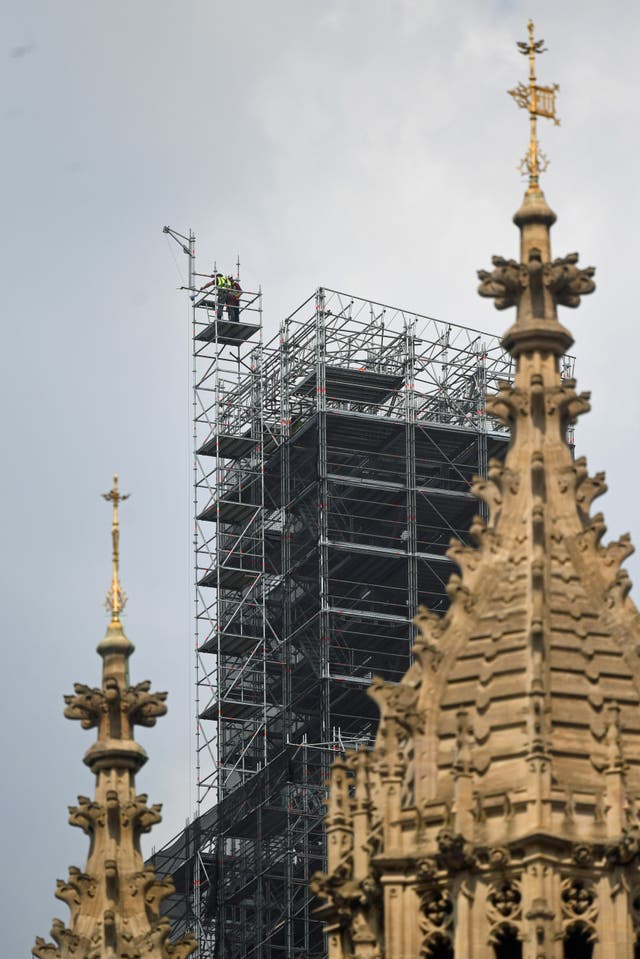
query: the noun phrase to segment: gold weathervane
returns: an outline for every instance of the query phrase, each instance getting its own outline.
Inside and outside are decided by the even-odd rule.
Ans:
[[[118,476],[116,472],[113,482],[113,488],[107,493],[102,494],[103,498],[113,504],[112,539],[112,583],[105,601],[105,606],[112,616],[112,620],[119,620],[120,611],[125,607],[127,599],[126,595],[120,586],[119,577],[119,533],[118,510],[120,502],[128,499],[130,494],[121,494],[118,490]]]
[[[560,125],[560,120],[556,115],[555,97],[560,85],[544,86],[537,85],[535,71],[535,55],[545,53],[544,40],[534,40],[534,24],[529,20],[528,27],[529,37],[528,42],[518,42],[517,47],[522,54],[529,57],[529,84],[520,83],[513,89],[508,91],[520,108],[529,110],[530,118],[530,140],[528,150],[519,167],[521,173],[528,174],[530,188],[537,189],[539,184],[539,175],[547,169],[549,161],[540,149],[537,137],[537,117],[544,117],[552,119],[556,125]]]

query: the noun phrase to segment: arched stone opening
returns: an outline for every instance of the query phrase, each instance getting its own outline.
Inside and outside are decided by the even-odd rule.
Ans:
[[[591,931],[582,926],[575,926],[568,930],[564,942],[563,959],[592,959],[593,953],[593,940]]]
[[[426,959],[454,959],[454,953],[452,943],[450,939],[443,935],[437,934],[429,938],[425,948],[422,952],[422,956]]]
[[[493,937],[493,946],[495,959],[522,959],[522,944],[518,937],[516,928],[504,924],[496,933]]]

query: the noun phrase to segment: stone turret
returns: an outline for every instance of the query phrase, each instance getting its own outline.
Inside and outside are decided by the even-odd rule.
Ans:
[[[379,682],[371,688],[382,714],[376,745],[372,753],[346,755],[341,772],[340,854],[330,859],[329,872],[314,879],[328,931],[331,959],[429,957],[471,959],[632,959],[640,953],[640,617],[628,595],[631,583],[621,565],[632,549],[628,535],[605,546],[603,516],[591,513],[591,502],[606,490],[603,473],[589,476],[584,459],[573,460],[566,430],[589,408],[588,393],[577,393],[574,380],[562,378],[560,361],[573,339],[558,319],[557,306],[578,307],[581,296],[594,291],[593,268],[580,269],[577,254],[551,259],[550,229],[555,219],[539,186],[537,168],[515,220],[521,232],[521,260],[493,259],[493,271],[480,271],[480,295],[494,298],[497,308],[516,307],[516,319],[502,341],[515,360],[515,381],[502,383],[487,412],[510,427],[511,441],[504,463],[490,461],[488,477],[475,480],[474,493],[487,505],[488,521],[476,516],[471,529],[474,547],[453,541],[449,554],[461,570],[448,581],[450,608],[442,618],[423,610],[417,618],[416,661],[398,686]],[[529,52],[538,51],[531,24]]]
[[[160,915],[161,902],[173,892],[173,881],[157,877],[153,869],[144,865],[139,838],[161,820],[160,805],[148,806],[146,794],[136,794],[135,775],[148,759],[144,749],[132,738],[135,725],[150,727],[166,712],[166,692],[152,693],[148,680],[132,686],[129,681],[128,661],[135,648],[123,631],[120,614],[126,600],[119,582],[119,542],[118,505],[126,496],[119,493],[116,474],[113,489],[104,497],[113,503],[113,580],[107,600],[112,619],[97,650],[103,661],[101,688],[75,684],[74,695],[65,696],[65,717],[80,721],[84,729],[97,728],[97,739],[85,754],[84,762],[97,777],[94,798],[79,796],[77,805],[69,807],[69,823],[82,829],[90,840],[89,856],[84,871],[71,866],[67,880],[58,880],[55,895],[69,906],[71,915],[68,925],[55,918],[51,930],[52,944],[38,937],[32,953],[40,959],[185,959],[197,948],[193,936],[171,942],[169,921]]]

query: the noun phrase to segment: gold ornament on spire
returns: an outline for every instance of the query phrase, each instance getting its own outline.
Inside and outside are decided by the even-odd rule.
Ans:
[[[114,473],[113,488],[107,493],[102,494],[104,499],[113,504],[112,536],[112,579],[111,586],[105,601],[105,606],[111,613],[112,621],[118,621],[120,612],[124,609],[127,599],[126,595],[120,586],[119,577],[119,522],[118,511],[120,503],[129,498],[130,494],[121,494],[118,489],[118,474]]]
[[[547,169],[549,161],[540,149],[537,137],[537,117],[545,117],[553,120],[555,125],[560,125],[560,121],[556,114],[555,96],[559,89],[559,85],[541,86],[536,83],[535,62],[535,55],[545,53],[544,40],[534,40],[534,22],[529,21],[528,26],[529,38],[527,42],[517,42],[518,51],[529,58],[529,85],[520,82],[514,89],[508,91],[520,108],[528,110],[530,117],[530,139],[527,153],[520,164],[520,172],[528,175],[530,188],[538,189],[540,173]]]

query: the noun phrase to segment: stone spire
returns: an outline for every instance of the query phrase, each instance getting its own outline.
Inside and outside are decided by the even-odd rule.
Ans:
[[[566,429],[589,409],[588,394],[576,392],[574,381],[561,376],[561,358],[573,340],[558,318],[557,306],[578,307],[581,296],[594,291],[593,268],[580,269],[577,254],[551,259],[550,229],[555,219],[540,188],[537,168],[514,220],[521,233],[520,261],[494,257],[492,272],[480,271],[480,295],[494,298],[497,309],[516,306],[516,319],[502,341],[515,360],[515,381],[502,383],[487,412],[510,427],[512,439],[504,462],[491,461],[487,478],[476,478],[474,493],[488,505],[488,522],[476,516],[471,527],[474,548],[453,540],[449,554],[461,570],[448,581],[450,608],[443,618],[423,610],[417,618],[416,660],[399,685],[375,682],[371,691],[382,713],[376,747],[366,757],[347,755],[341,774],[340,844],[329,855],[329,874],[315,877],[329,936],[331,959],[423,957],[557,959],[632,958],[640,929],[640,616],[628,596],[630,582],[621,564],[632,550],[628,536],[603,546],[604,517],[590,514],[591,501],[606,490],[603,474],[589,476],[584,459],[573,460]],[[367,827],[358,806],[358,832],[370,837],[356,850],[356,783],[367,777]]]
[[[112,614],[105,636],[96,648],[103,661],[101,688],[75,684],[75,693],[65,697],[65,717],[80,721],[84,729],[98,728],[97,739],[85,754],[84,762],[96,776],[95,798],[79,796],[78,805],[70,807],[69,823],[82,829],[90,839],[89,855],[84,872],[72,865],[67,881],[58,880],[55,895],[69,906],[71,914],[68,926],[56,918],[51,929],[52,944],[38,937],[32,953],[40,959],[185,959],[197,948],[193,936],[171,943],[169,920],[159,915],[162,902],[174,890],[171,879],[158,879],[153,869],[144,865],[140,847],[140,836],[161,820],[160,805],[148,806],[146,794],[136,794],[135,774],[148,759],[144,749],[132,739],[134,725],[150,727],[166,712],[166,692],[152,693],[148,680],[131,687],[128,676],[128,660],[135,649],[122,628],[120,614],[126,600],[119,581],[119,535],[118,506],[127,496],[119,493],[116,474],[112,490],[103,497],[113,504],[112,544],[113,550],[113,575],[106,603]]]

